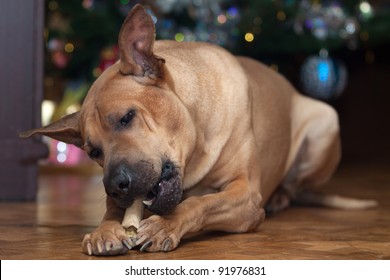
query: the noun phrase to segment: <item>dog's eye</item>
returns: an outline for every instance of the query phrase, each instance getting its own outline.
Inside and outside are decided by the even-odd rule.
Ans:
[[[102,156],[102,152],[101,150],[97,148],[93,148],[89,153],[89,157],[92,159],[95,159],[100,158],[101,154]]]
[[[120,119],[120,125],[123,127],[127,126],[131,121],[134,118],[135,114],[135,110],[130,110],[129,112]]]

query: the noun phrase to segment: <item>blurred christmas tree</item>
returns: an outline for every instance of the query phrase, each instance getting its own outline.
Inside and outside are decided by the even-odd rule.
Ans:
[[[117,39],[116,33],[122,19],[112,3],[112,1],[106,1],[104,5],[92,4],[97,1],[66,0],[68,1],[48,1],[47,32],[47,47],[51,57],[51,62],[46,69],[52,73],[54,71],[61,75],[71,78],[77,78],[81,76],[89,78],[93,72],[90,69],[99,56],[100,51],[105,47],[111,44]]]
[[[299,54],[308,59],[301,61],[303,89],[309,93],[315,92],[314,96],[323,99],[333,98],[341,93],[347,82],[347,71],[341,60],[333,59],[333,53],[341,49],[351,51],[365,49],[367,62],[372,62],[375,58],[369,48],[390,40],[390,5],[388,1],[362,0],[335,1],[325,0],[157,0],[153,1],[115,0],[47,0],[46,55],[46,96],[50,99],[62,100],[63,105],[56,115],[61,115],[69,104],[80,102],[89,84],[103,71],[117,59],[116,43],[118,31],[125,16],[134,4],[141,3],[145,5],[155,21],[158,38],[180,41],[206,41],[224,46],[235,53],[251,56],[267,62],[273,67],[283,71],[283,63],[289,63],[288,57]]]
[[[331,50],[346,46],[353,51],[365,44],[376,44],[390,39],[390,6],[388,1],[379,1],[353,0],[345,1],[323,0],[286,0],[270,1],[252,1],[244,9],[245,16],[241,23],[242,28],[254,34],[253,46],[251,46],[250,51],[255,49],[259,52],[280,52],[284,53],[301,51],[310,53],[324,48]]]
[[[54,100],[61,103],[56,109],[53,118],[55,119],[66,113],[77,110],[77,106],[85,95],[88,88],[89,83],[96,78],[101,70],[98,67],[102,59],[112,62],[116,60],[114,49],[108,48],[117,42],[117,31],[123,19],[123,16],[113,1],[73,0],[61,1],[51,0],[46,2],[46,27],[45,31],[46,49],[45,74],[45,95],[47,99]]]

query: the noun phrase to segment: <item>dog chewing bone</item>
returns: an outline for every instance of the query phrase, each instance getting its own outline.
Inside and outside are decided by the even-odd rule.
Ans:
[[[142,199],[138,199],[134,201],[134,202],[130,207],[126,209],[124,217],[122,222],[122,226],[124,227],[129,238],[134,239],[135,239],[137,234],[137,230],[139,227],[140,222],[143,216],[144,208],[143,204]]]
[[[124,254],[135,245],[140,245],[140,251],[154,252],[175,250],[185,236],[212,231],[223,231],[233,233],[256,231],[265,219],[265,206],[269,212],[281,211],[294,202],[311,203],[339,208],[362,209],[376,205],[373,201],[358,203],[354,200],[314,195],[333,174],[340,160],[341,151],[338,116],[336,111],[327,104],[299,94],[288,81],[269,67],[249,58],[235,57],[222,48],[207,43],[155,40],[155,24],[146,10],[139,3],[129,13],[119,33],[120,60],[105,70],[92,85],[79,112],[68,115],[50,125],[19,134],[24,138],[37,134],[44,135],[80,147],[104,169],[103,182],[106,194],[106,212],[100,225],[91,233],[86,234],[82,243],[83,251],[89,255],[115,255]],[[144,220],[142,201],[133,201],[138,197],[144,197],[145,207],[154,214]],[[124,226],[133,237],[128,238]]]

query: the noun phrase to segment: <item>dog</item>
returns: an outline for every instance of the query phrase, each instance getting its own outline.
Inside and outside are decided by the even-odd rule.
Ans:
[[[340,160],[340,142],[337,112],[327,104],[302,95],[283,77],[268,67],[250,58],[234,56],[222,48],[208,43],[194,42],[156,41],[154,23],[141,5],[136,5],[129,13],[122,26],[119,35],[120,60],[100,75],[91,87],[79,112],[67,116],[47,126],[21,133],[21,137],[30,137],[35,134],[45,135],[81,148],[103,168],[103,181],[106,194],[106,212],[99,227],[83,239],[82,249],[88,255],[115,255],[125,253],[134,246],[140,246],[142,252],[174,251],[183,237],[204,231],[219,231],[242,233],[256,230],[265,219],[265,209],[271,212],[283,210],[293,202],[313,202],[317,204],[345,208],[366,208],[376,205],[375,201],[350,199],[319,195],[316,190],[332,176]],[[143,198],[146,207],[154,214],[141,221],[135,242],[128,238],[121,224],[125,211],[137,198]]]

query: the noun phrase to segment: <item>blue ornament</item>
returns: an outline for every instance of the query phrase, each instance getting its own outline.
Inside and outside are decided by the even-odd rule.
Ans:
[[[347,84],[347,70],[344,64],[339,60],[328,57],[314,56],[309,56],[302,65],[301,72],[301,82],[304,93],[312,97],[323,100],[328,100],[338,98],[344,90]]]

